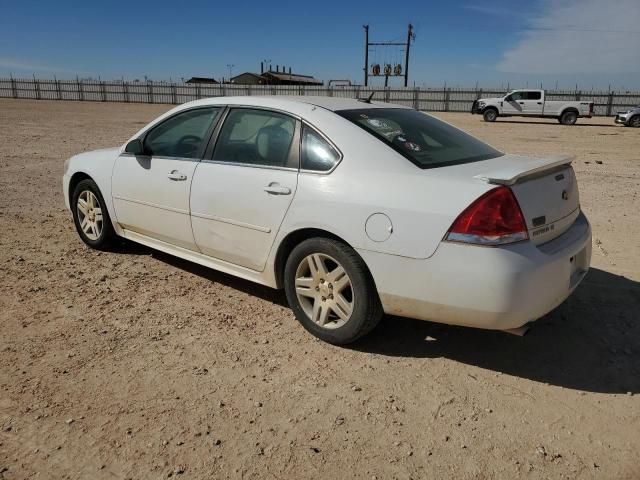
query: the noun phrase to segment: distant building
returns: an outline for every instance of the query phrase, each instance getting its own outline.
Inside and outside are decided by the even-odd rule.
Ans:
[[[220,83],[213,78],[201,77],[192,77],[189,79],[184,83],[191,84],[215,84]]]
[[[261,75],[267,79],[267,84],[280,85],[296,85],[319,86],[323,85],[322,81],[316,79],[312,76],[297,74],[292,74],[289,70],[289,73],[268,71]]]
[[[246,72],[235,76],[230,79],[230,83],[244,85],[262,85],[267,84],[267,79],[260,75],[250,72]]]
[[[292,73],[290,66],[287,73],[284,65],[280,72],[280,66],[276,66],[276,70],[263,71],[263,66],[261,63],[261,74],[246,72],[231,78],[230,83],[242,85],[301,85],[314,86],[323,85],[322,81],[318,80],[311,76]]]

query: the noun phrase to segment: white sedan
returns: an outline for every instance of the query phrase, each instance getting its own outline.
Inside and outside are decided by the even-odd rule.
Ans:
[[[199,100],[178,106],[147,125],[122,146],[75,155],[64,164],[63,193],[81,239],[92,248],[107,249],[118,236],[233,275],[286,291],[287,299],[299,322],[314,335],[334,344],[350,343],[373,329],[384,313],[457,325],[514,331],[554,309],[570,295],[588,271],[591,254],[591,228],[580,208],[576,179],[568,157],[534,158],[504,154],[448,124],[410,108],[356,99],[300,97],[236,97]]]

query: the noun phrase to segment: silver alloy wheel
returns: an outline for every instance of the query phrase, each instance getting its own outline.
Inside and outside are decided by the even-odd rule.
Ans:
[[[102,233],[103,223],[103,217],[100,204],[95,194],[89,190],[85,190],[80,193],[77,202],[77,214],[80,227],[87,238],[94,241],[98,239]]]
[[[307,316],[315,323],[323,328],[332,329],[339,328],[349,321],[354,307],[354,293],[350,279],[345,270],[336,260],[326,254],[314,253],[304,258],[297,268],[295,278],[295,289],[298,301]]]

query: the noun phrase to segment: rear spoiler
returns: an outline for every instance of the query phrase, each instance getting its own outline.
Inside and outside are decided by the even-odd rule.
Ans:
[[[506,166],[497,170],[477,175],[474,178],[485,181],[490,184],[505,185],[513,185],[525,177],[534,176],[543,172],[554,169],[561,166],[570,165],[575,157],[564,155],[555,155],[542,158],[518,157],[512,158],[512,161]]]

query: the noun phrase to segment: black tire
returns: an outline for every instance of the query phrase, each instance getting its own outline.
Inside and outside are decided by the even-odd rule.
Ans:
[[[635,128],[640,128],[640,115],[635,115],[627,122],[628,126]]]
[[[483,114],[483,118],[485,122],[495,122],[498,116],[498,111],[493,108],[488,108],[484,110]]]
[[[564,125],[574,125],[577,121],[578,117],[578,113],[572,110],[567,111],[563,112],[560,118],[560,123]]]
[[[383,316],[383,311],[374,282],[363,260],[352,248],[338,241],[325,238],[312,238],[302,242],[294,248],[287,259],[284,272],[284,285],[288,302],[296,317],[306,330],[322,340],[335,345],[344,345],[355,341],[373,330]],[[327,328],[315,323],[305,311],[298,298],[295,285],[296,276],[298,269],[306,258],[313,254],[319,254],[330,257],[343,267],[351,282],[353,310],[348,320],[341,326],[334,328]]]
[[[94,181],[90,179],[84,179],[78,183],[74,189],[71,199],[71,208],[75,226],[78,233],[83,242],[92,248],[100,250],[107,250],[112,247],[117,237],[115,232],[104,200],[98,187]],[[95,196],[102,215],[101,228],[98,236],[94,239],[89,237],[82,229],[78,204],[78,198],[85,192],[90,192]]]

